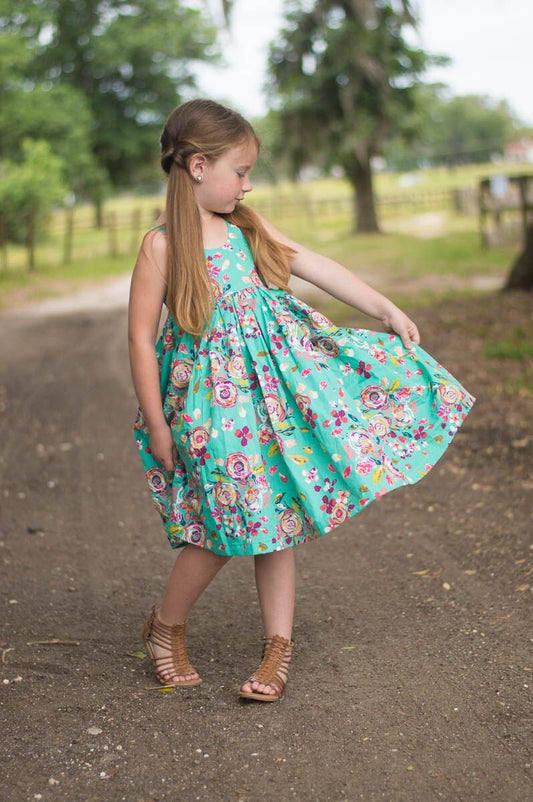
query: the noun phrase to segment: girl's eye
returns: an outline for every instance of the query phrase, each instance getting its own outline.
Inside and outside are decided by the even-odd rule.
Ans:
[[[237,171],[237,174],[241,179],[245,177],[245,173],[241,171]]]

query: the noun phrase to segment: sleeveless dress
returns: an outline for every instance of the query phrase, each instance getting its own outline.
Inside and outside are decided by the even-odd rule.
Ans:
[[[322,314],[283,289],[266,287],[260,277],[243,233],[229,222],[225,246],[205,251],[215,302],[212,318],[202,337],[183,332],[169,313],[157,346],[164,414],[172,430],[179,460],[169,474],[151,455],[149,434],[140,409],[135,424],[135,436],[153,500],[162,517],[171,546],[193,544],[223,555],[255,555],[294,546],[328,533],[361,511],[371,501],[400,486],[415,483],[431,469],[449,445],[475,400],[444,367],[417,345],[407,351],[397,335],[336,326]]]

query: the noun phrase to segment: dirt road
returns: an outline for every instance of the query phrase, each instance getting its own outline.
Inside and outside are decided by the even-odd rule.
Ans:
[[[81,311],[63,316],[5,314],[0,320],[1,373],[1,602],[3,607],[1,708],[3,800],[85,800],[253,802],[354,800],[521,802],[532,797],[530,719],[532,673],[530,556],[533,397],[516,389],[523,364],[482,360],[481,345],[531,316],[530,296],[489,297],[417,311],[425,344],[479,399],[450,452],[420,485],[390,494],[330,535],[299,550],[296,649],[286,696],[281,703],[263,706],[239,702],[236,690],[258,660],[260,628],[250,560],[232,560],[201,600],[190,619],[190,652],[205,681],[198,689],[162,693],[141,653],[140,631],[151,605],[158,600],[173,556],[148,497],[131,433],[135,404],[127,369],[124,310]]]

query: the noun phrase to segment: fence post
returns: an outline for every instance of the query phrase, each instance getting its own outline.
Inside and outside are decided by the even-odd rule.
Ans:
[[[6,221],[4,215],[0,213],[0,246],[2,257],[2,269],[5,271],[8,267],[8,233]]]
[[[27,255],[28,259],[27,266],[29,272],[33,272],[35,268],[35,258],[36,212],[31,210],[27,215],[27,228],[26,239]]]
[[[65,233],[64,237],[63,260],[64,265],[70,264],[72,259],[72,246],[74,222],[74,210],[73,206],[68,206],[65,211]]]
[[[132,210],[131,221],[131,233],[130,250],[132,253],[136,251],[138,246],[139,233],[141,221],[141,211],[138,207],[137,209]]]
[[[116,215],[114,211],[108,213],[107,218],[107,223],[109,235],[108,239],[109,247],[109,256],[116,256],[118,252],[117,243],[116,220]]]

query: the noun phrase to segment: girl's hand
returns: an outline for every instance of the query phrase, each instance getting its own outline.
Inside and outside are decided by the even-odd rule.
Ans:
[[[405,348],[410,349],[413,343],[420,344],[420,336],[416,324],[403,312],[400,309],[393,305],[391,310],[381,319],[385,326],[387,331],[395,333],[399,335]]]
[[[150,448],[154,459],[168,471],[173,471],[177,461],[177,453],[170,427],[165,424],[150,430]]]

